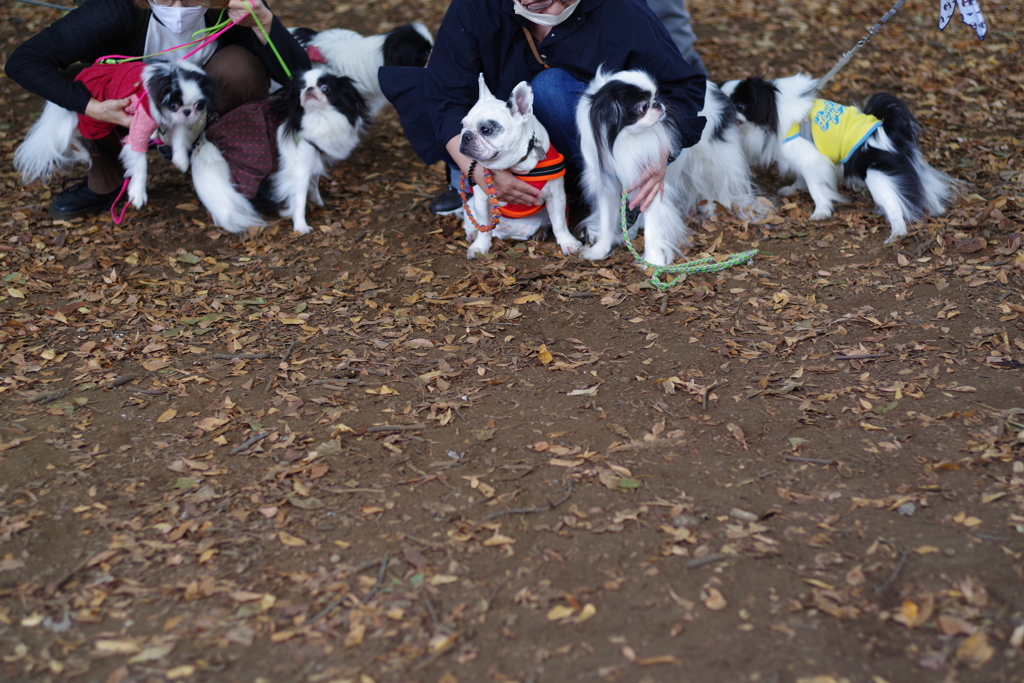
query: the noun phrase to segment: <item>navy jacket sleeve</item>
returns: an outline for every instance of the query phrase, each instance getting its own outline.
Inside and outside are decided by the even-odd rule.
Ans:
[[[635,0],[577,0],[583,3],[570,19],[553,29],[537,48],[550,67],[564,69],[584,81],[591,80],[599,68],[611,71],[643,68],[658,82],[662,97],[669,102],[684,147],[694,145],[699,139],[706,120],[697,114],[703,105],[706,78],[685,62],[667,31],[643,1]],[[477,99],[477,75],[482,72],[490,90],[499,99],[507,98],[520,81],[529,81],[544,68],[531,54],[523,32],[526,20],[513,14],[512,1],[453,0],[444,18],[427,68],[426,99],[435,133],[440,141],[446,141],[460,134],[462,119]]]
[[[5,67],[7,76],[30,92],[67,109],[83,114],[90,99],[89,90],[65,75],[64,70],[79,62],[90,63],[111,53],[139,56],[143,53],[146,31],[138,31],[135,25],[141,13],[130,0],[89,0],[80,7],[72,11],[29,39],[12,53]],[[241,45],[260,57],[274,80],[284,84],[289,80],[269,45],[262,45],[251,28],[235,26],[218,39],[218,45],[235,44]],[[310,62],[305,51],[275,16],[272,26],[268,29],[271,39],[292,72],[310,69]],[[206,16],[207,26],[216,23],[220,10],[210,10]]]
[[[136,8],[130,0],[90,0],[81,7],[72,11],[29,39],[12,53],[5,67],[7,76],[27,90],[64,108],[83,114],[90,99],[89,91],[81,84],[74,82],[63,74],[63,70],[78,62],[91,62],[116,50],[117,45],[123,45],[123,37],[132,35],[137,14]],[[133,54],[142,52],[140,47]]]

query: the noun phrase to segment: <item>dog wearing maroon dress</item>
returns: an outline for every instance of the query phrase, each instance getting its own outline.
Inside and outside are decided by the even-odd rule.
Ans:
[[[233,233],[241,233],[266,224],[252,203],[258,194],[281,207],[281,215],[292,218],[294,232],[305,234],[312,230],[306,219],[306,199],[318,206],[324,205],[318,189],[318,180],[334,164],[348,157],[357,144],[368,117],[365,101],[350,78],[335,76],[319,67],[297,75],[288,86],[276,92],[267,100],[245,104],[223,116],[207,130],[204,142],[197,146],[192,159],[192,176],[197,194],[217,225]]]

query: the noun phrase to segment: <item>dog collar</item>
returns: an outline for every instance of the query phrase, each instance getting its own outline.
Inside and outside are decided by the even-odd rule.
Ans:
[[[526,152],[516,165],[526,160],[534,149],[539,145],[539,141],[534,134],[530,140]]]

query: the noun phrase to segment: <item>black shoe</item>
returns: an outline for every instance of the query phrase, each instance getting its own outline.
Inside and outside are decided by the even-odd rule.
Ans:
[[[428,210],[434,215],[448,215],[457,213],[462,210],[462,202],[460,194],[457,188],[450,185],[446,190],[432,199],[428,205]]]
[[[92,216],[110,208],[118,194],[118,190],[103,194],[98,194],[88,188],[87,179],[83,179],[73,186],[62,190],[59,194],[55,196],[49,208],[50,217],[60,220],[68,220],[79,217]]]
[[[271,198],[269,182],[265,180],[260,184],[255,197],[249,201],[254,209],[261,214],[266,215],[271,215],[277,213],[280,205]]]

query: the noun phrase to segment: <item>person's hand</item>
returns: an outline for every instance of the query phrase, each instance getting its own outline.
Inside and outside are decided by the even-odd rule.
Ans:
[[[509,170],[491,170],[492,180],[499,200],[506,203],[536,206],[541,204],[541,190],[526,182],[517,178]],[[485,188],[483,173],[483,168],[478,165],[477,169],[474,174],[478,187]]]
[[[664,193],[665,187],[665,178],[667,170],[667,154],[663,152],[658,162],[651,163],[645,168],[638,179],[627,189],[633,196],[629,203],[629,208],[633,209],[639,206],[641,211],[645,211],[653,201]]]
[[[131,101],[129,98],[105,100],[101,102],[91,97],[85,111],[85,115],[93,119],[125,127],[129,127],[132,121],[133,117],[124,111]]]
[[[250,14],[249,8],[269,34],[274,15],[266,5],[260,0],[229,0],[227,6],[229,19],[233,21],[237,20],[239,25],[253,28],[264,44],[265,38],[257,26],[256,21]]]

